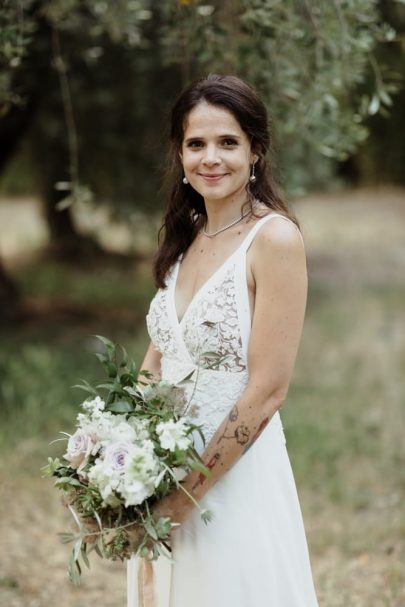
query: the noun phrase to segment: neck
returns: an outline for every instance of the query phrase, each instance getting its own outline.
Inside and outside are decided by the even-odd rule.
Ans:
[[[243,204],[247,201],[247,195],[245,191],[243,191],[228,197],[220,199],[204,199],[207,216],[206,225],[206,230],[210,233],[218,230],[227,224],[241,216]]]

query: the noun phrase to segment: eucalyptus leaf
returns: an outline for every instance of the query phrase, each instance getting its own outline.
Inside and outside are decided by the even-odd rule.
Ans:
[[[70,485],[76,487],[83,487],[82,483],[79,480],[72,477],[60,477],[62,478],[58,478],[55,482],[55,486],[64,485]]]
[[[116,364],[112,362],[108,361],[105,366],[108,372],[109,377],[111,378],[115,378],[117,375],[118,370]]]
[[[212,474],[209,469],[198,461],[194,460],[191,466],[193,470],[197,470],[204,474],[207,478],[211,478],[212,476]]]
[[[114,413],[120,414],[132,412],[134,408],[132,404],[130,402],[121,400],[117,400],[110,404],[105,409]]]
[[[89,570],[90,568],[90,564],[87,553],[85,544],[83,544],[81,548],[81,556],[83,561],[87,567]]]
[[[100,558],[104,558],[103,552],[99,545],[98,541],[97,543],[94,544],[94,549],[97,554]]]
[[[114,353],[115,351],[115,346],[113,342],[107,338],[103,336],[99,335],[93,335],[93,337],[95,337],[99,339],[105,346],[106,347],[109,354],[110,355]]]
[[[113,389],[115,385],[114,382],[109,382],[105,383],[97,384],[97,386],[95,386],[99,389],[100,388],[110,389],[109,390]]]
[[[107,362],[109,360],[107,355],[106,355],[103,353],[96,352],[95,355],[99,361],[103,364]]]
[[[63,533],[63,532],[58,534],[60,538],[61,543],[66,544],[71,542],[76,539],[76,536],[72,533]]]
[[[119,346],[122,352],[123,356],[122,355],[122,360],[119,366],[121,367],[125,367],[127,365],[128,361],[128,355],[126,349],[120,343]]]
[[[71,387],[73,388],[77,388],[96,396],[97,396],[97,392],[95,389],[95,388],[88,384],[89,385],[87,385],[76,384]]]
[[[73,558],[76,562],[78,560],[82,547],[82,540],[81,538],[76,541],[76,542],[73,549]]]
[[[149,535],[155,540],[158,540],[158,535],[154,527],[149,520],[145,520],[144,522],[144,526]]]

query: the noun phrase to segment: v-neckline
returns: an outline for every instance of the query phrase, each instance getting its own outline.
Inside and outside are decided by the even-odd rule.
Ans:
[[[183,254],[181,254],[175,264],[174,273],[171,282],[171,301],[175,320],[178,327],[181,327],[190,310],[193,306],[195,302],[205,288],[212,282],[219,272],[223,270],[226,266],[239,251],[257,224],[263,219],[273,214],[268,213],[259,219],[249,231],[238,246],[211,275],[198,289],[194,294],[185,310],[185,311],[180,321],[178,316],[176,304],[176,289],[178,276],[180,267],[180,263],[183,257]]]

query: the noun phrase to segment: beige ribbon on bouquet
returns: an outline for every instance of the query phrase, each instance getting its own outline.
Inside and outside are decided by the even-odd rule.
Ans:
[[[154,583],[154,577],[153,562],[144,557],[139,558],[138,571],[138,603],[139,607],[156,607],[156,601]]]

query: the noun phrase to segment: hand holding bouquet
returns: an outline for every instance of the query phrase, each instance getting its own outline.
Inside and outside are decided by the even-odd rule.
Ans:
[[[43,468],[45,476],[56,477],[55,485],[64,492],[64,501],[70,510],[78,527],[78,533],[61,533],[63,542],[75,542],[69,564],[69,577],[74,582],[79,582],[81,571],[80,558],[89,567],[88,555],[93,549],[100,557],[125,560],[135,553],[155,561],[161,554],[170,559],[170,532],[177,524],[168,517],[153,516],[153,507],[163,498],[177,489],[181,489],[200,510],[202,519],[207,523],[212,516],[211,512],[202,510],[194,498],[181,484],[181,479],[194,469],[210,475],[194,447],[193,432],[198,432],[205,443],[200,426],[188,422],[182,415],[187,406],[183,390],[180,385],[172,385],[164,381],[152,381],[152,376],[146,371],[136,372],[135,364],[129,360],[125,350],[121,345],[122,357],[118,362],[118,347],[105,337],[97,336],[104,344],[107,352],[95,354],[109,375],[107,379],[94,387],[84,379],[77,387],[91,394],[81,405],[81,411],[77,416],[77,430],[71,435],[66,433],[67,449],[62,459],[48,457],[48,465]],[[99,391],[105,391],[104,397]]]

